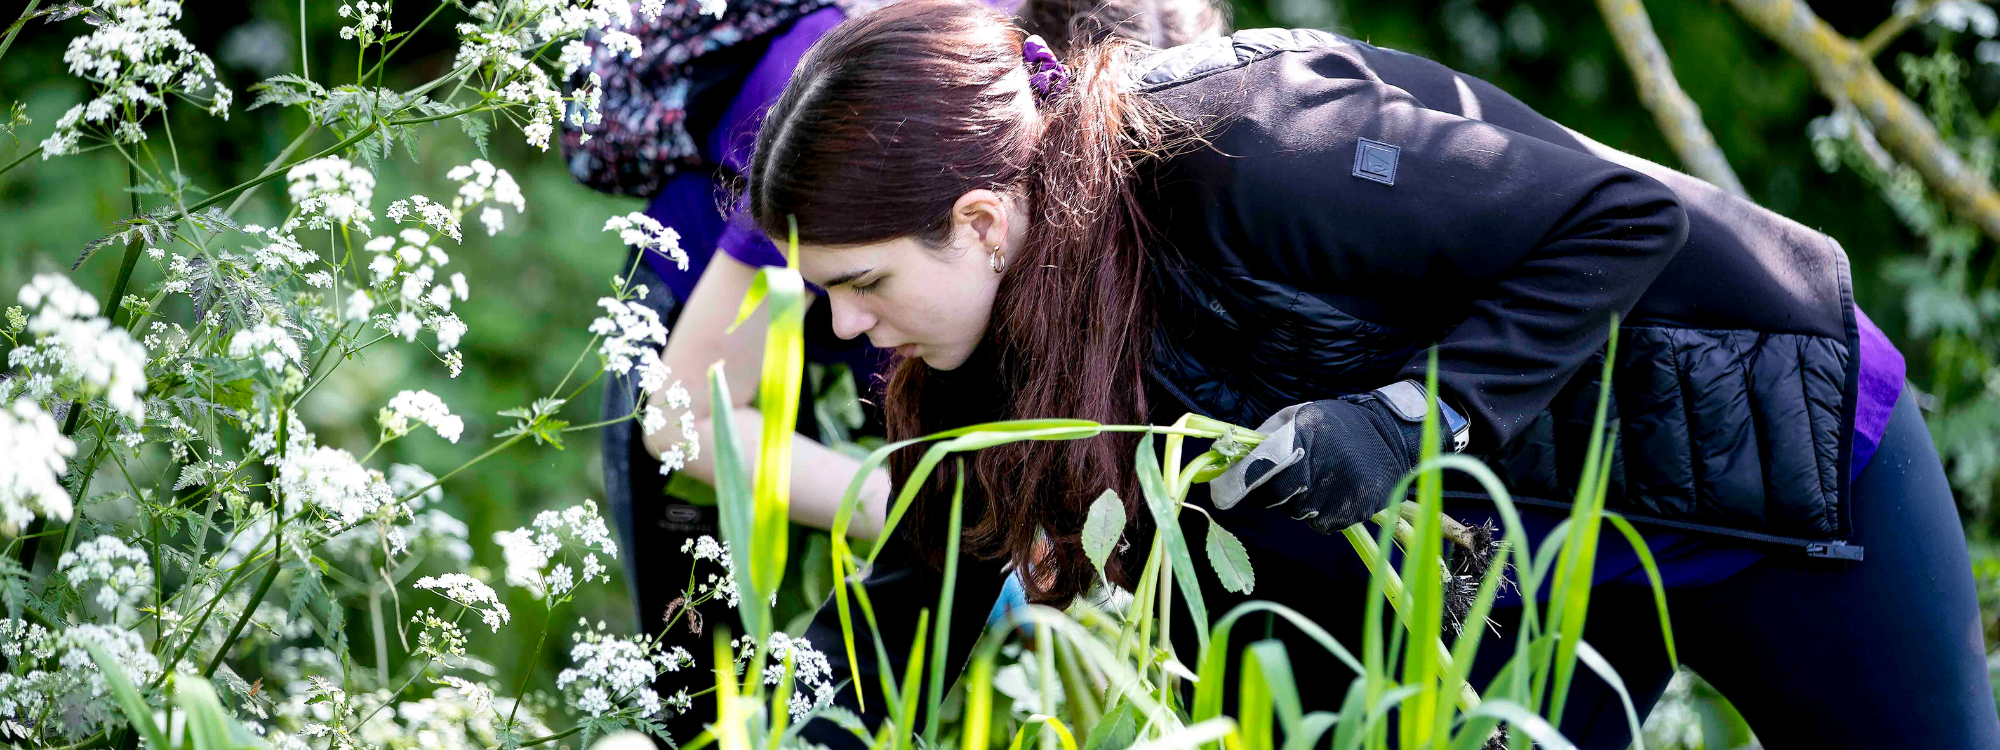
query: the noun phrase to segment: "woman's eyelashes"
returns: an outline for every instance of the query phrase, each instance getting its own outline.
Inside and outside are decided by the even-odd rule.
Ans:
[[[879,276],[871,280],[864,282],[857,282],[850,285],[850,289],[857,294],[868,294],[878,289],[887,276]]]

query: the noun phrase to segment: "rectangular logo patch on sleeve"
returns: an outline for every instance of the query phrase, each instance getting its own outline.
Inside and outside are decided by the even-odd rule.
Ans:
[[[1353,172],[1353,176],[1378,182],[1387,185],[1394,185],[1396,177],[1400,147],[1360,137],[1357,143]]]

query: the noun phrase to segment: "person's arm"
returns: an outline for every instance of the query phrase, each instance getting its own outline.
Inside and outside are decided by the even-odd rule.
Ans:
[[[1307,55],[1255,63],[1285,81],[1246,94],[1213,151],[1190,154],[1178,179],[1164,186],[1179,211],[1194,211],[1223,247],[1219,272],[1253,285],[1266,278],[1296,289],[1298,308],[1321,307],[1392,328],[1440,331],[1438,371],[1442,391],[1472,422],[1472,452],[1484,452],[1511,440],[1606,343],[1611,314],[1628,312],[1684,243],[1688,220],[1673,191],[1652,178],[1602,159],[1483,122],[1425,108],[1402,89],[1369,80],[1325,76]],[[1400,378],[1424,379],[1428,354],[1418,351],[1384,386]]]
[[[691,293],[670,336],[662,358],[694,399],[690,407],[703,450],[682,469],[693,477],[714,484],[708,367],[721,360],[735,410],[735,423],[741,449],[746,456],[755,456],[763,416],[749,404],[758,389],[767,317],[762,308],[733,333],[726,333],[757,270],[724,252],[717,252]],[[802,436],[794,436],[790,519],[795,522],[820,528],[831,528],[847,486],[860,468],[860,461]],[[881,526],[890,490],[887,472],[879,467],[862,487],[862,506],[850,525],[851,535],[871,539]],[[646,448],[656,457],[681,438],[678,431],[669,427],[646,437]],[[664,408],[664,388],[653,396],[651,404]]]

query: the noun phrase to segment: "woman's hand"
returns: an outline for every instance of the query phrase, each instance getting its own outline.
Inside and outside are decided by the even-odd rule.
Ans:
[[[1394,484],[1413,467],[1421,453],[1422,420],[1410,421],[1398,416],[1383,399],[1372,393],[1300,404],[1281,410],[1257,428],[1268,437],[1218,478],[1211,485],[1211,499],[1217,508],[1228,509],[1250,496],[1268,507],[1284,507],[1295,519],[1306,520],[1318,532],[1330,534],[1360,522],[1387,507]]]

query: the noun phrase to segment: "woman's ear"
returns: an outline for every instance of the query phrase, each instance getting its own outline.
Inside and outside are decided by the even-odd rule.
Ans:
[[[970,245],[970,249],[986,252],[1008,244],[1010,221],[1007,198],[996,192],[986,189],[976,189],[965,193],[954,203],[953,212],[953,240]]]

